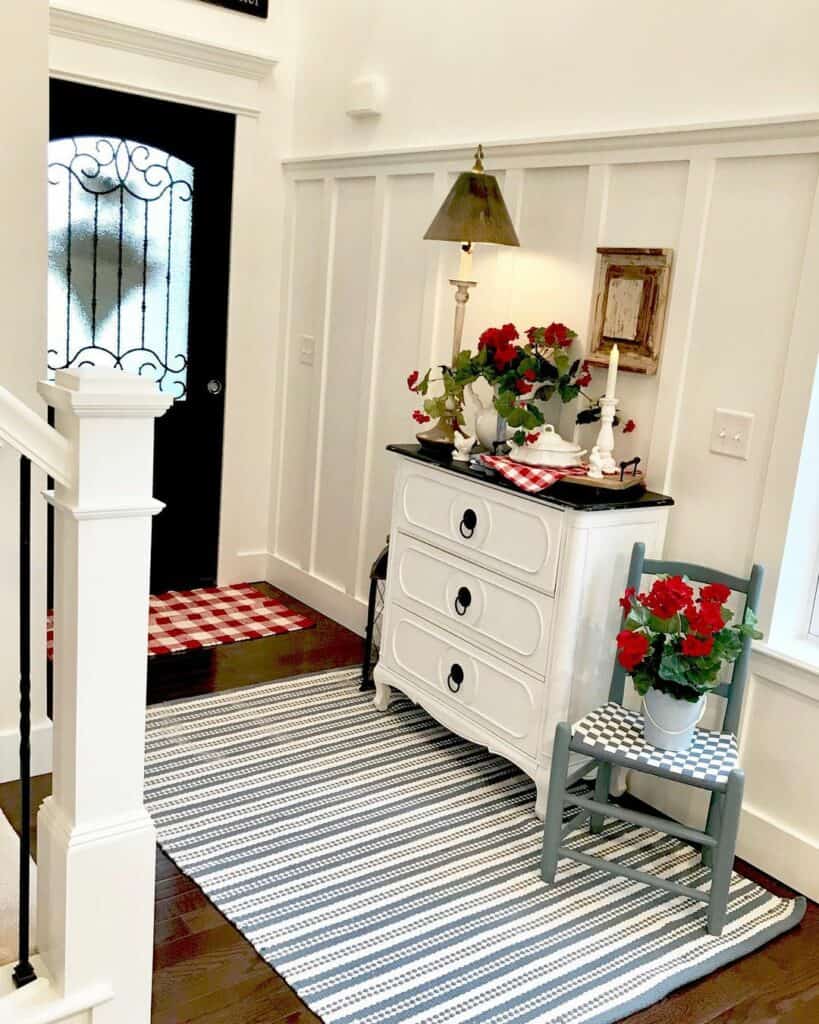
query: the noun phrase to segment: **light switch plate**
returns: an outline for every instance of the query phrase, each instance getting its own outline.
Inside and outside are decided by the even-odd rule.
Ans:
[[[749,459],[751,441],[754,419],[754,415],[747,412],[717,408],[714,413],[710,443],[710,450],[715,453],[742,459]]]
[[[300,341],[300,352],[299,359],[300,363],[311,366],[314,364],[315,350],[315,340],[312,336],[302,335]]]

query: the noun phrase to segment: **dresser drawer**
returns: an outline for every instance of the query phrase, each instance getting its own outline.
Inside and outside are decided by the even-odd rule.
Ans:
[[[479,485],[439,478],[435,470],[419,471],[413,467],[398,475],[396,509],[399,525],[474,561],[549,593],[554,594],[563,517],[562,511]]]
[[[510,659],[539,675],[545,675],[545,671],[553,605],[553,599],[433,547],[399,532],[390,555],[390,600],[483,647],[503,659]]]
[[[535,755],[544,684],[461,642],[392,604],[390,610],[389,642],[380,654],[389,668],[450,706],[453,712],[472,720],[527,754]]]

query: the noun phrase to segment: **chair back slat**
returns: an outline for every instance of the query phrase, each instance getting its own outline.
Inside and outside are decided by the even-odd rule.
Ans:
[[[751,580],[728,574],[700,565],[685,562],[644,559],[643,566],[643,574],[652,575],[687,576],[691,581],[701,584],[719,583],[729,587],[733,591],[746,594]]]
[[[743,618],[747,609],[758,610],[764,573],[763,567],[755,564],[748,578],[737,577],[708,567],[684,562],[645,559],[645,544],[637,543],[633,546],[627,584],[639,592],[643,575],[675,575],[684,576],[698,584],[720,583],[745,596],[745,602],[741,614]],[[738,727],[749,669],[752,642],[750,637],[746,637],[734,666],[730,682],[719,684],[712,692],[726,699],[726,705],[722,728],[724,732],[736,733]],[[608,700],[622,704],[624,700],[626,673],[615,657],[615,661]],[[624,623],[628,613],[624,612],[623,619]]]

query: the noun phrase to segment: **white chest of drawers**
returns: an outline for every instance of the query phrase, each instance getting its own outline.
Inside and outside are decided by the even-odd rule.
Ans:
[[[562,720],[573,720],[606,699],[619,618],[617,600],[623,590],[633,543],[643,540],[649,555],[660,555],[671,499],[649,493],[627,500],[618,493],[564,488],[560,497],[530,495],[487,480],[467,467],[427,459],[412,446],[398,447],[390,542],[390,556],[380,656],[375,672],[377,709],[387,711],[393,687],[403,692],[447,728],[509,759],[530,775],[537,785],[536,814],[544,814],[555,724]]]

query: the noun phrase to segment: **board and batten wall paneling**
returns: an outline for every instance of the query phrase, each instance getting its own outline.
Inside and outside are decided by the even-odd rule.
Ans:
[[[742,759],[747,771],[740,839],[741,854],[774,876],[786,879],[794,888],[819,901],[819,788],[816,784],[816,736],[819,719],[819,689],[816,678],[795,663],[789,664],[760,652],[754,654],[740,736]]]
[[[335,224],[329,267],[330,282],[323,349],[318,414],[319,437],[315,465],[316,472],[311,564],[314,574],[350,596],[354,593],[362,494],[362,488],[373,349],[372,302],[378,291],[378,273],[375,263],[382,220],[376,218],[376,177],[353,177],[336,182]]]
[[[358,552],[356,595],[361,601],[367,601],[370,567],[383,546],[389,531],[394,457],[384,450],[389,443],[412,442],[419,427],[411,418],[412,410],[420,407],[423,400],[408,390],[407,377],[415,368],[423,372],[429,362],[433,311],[428,296],[431,266],[438,268],[431,242],[424,241],[418,227],[429,215],[435,201],[433,174],[387,176],[386,183],[383,275],[373,362],[372,398],[364,425],[367,460],[362,485],[364,496]]]
[[[677,255],[690,166],[687,161],[664,162],[618,164],[611,167],[606,208],[598,244],[602,246],[670,247]],[[625,435],[620,432],[616,435],[618,458],[629,459],[639,455],[647,464],[648,442],[651,437],[656,406],[659,377],[623,372],[618,378],[618,393],[621,403],[622,418],[635,420],[637,427],[633,433]],[[596,395],[605,388],[605,368],[594,368],[591,390]],[[594,443],[596,435],[594,426],[582,429],[581,438],[584,446]],[[674,269],[672,264],[672,289]]]
[[[478,285],[467,308],[465,343],[472,345],[483,327],[511,320],[523,330],[532,323],[563,319],[580,333],[580,352],[587,340],[597,245],[665,246],[675,250],[664,349],[656,379],[622,373],[619,384],[624,410],[639,422],[634,436],[617,435],[618,451],[647,458],[649,483],[675,496],[664,554],[745,574],[766,539],[758,537],[763,490],[770,475],[771,435],[778,410],[796,394],[783,376],[796,348],[815,367],[819,338],[804,328],[812,281],[806,256],[819,176],[819,120],[660,135],[510,145],[489,152],[487,166],[497,169],[522,248],[479,247],[474,266]],[[448,357],[452,326],[452,290],[447,281],[457,272],[457,246],[421,240],[424,232],[468,152],[444,151],[296,161],[286,166],[290,197],[285,298],[287,401],[278,409],[279,501],[271,509],[269,578],[354,628],[363,628],[368,567],[386,533],[393,473],[384,444],[412,439],[414,398],[406,389],[406,374]],[[803,753],[819,726],[816,673],[758,651],[753,660],[751,695],[741,731],[748,793],[739,853],[816,897],[810,878],[819,878],[819,822],[816,808],[803,804],[802,789],[816,790],[816,761]],[[711,419],[716,406],[751,411],[756,417],[750,460],[734,460],[709,453]],[[638,795],[691,824],[704,812],[690,790],[632,775],[628,785]],[[300,335],[316,335],[315,366],[299,364]],[[554,414],[564,434],[572,430],[573,409]],[[590,393],[600,393],[605,371],[597,371]]]
[[[720,566],[730,572],[746,572],[752,558],[776,412],[781,396],[783,373],[819,169],[819,157],[815,153],[722,159],[717,162],[706,235],[695,320],[684,388],[684,406],[674,459],[673,481],[677,490],[686,497],[687,513],[671,516],[666,550],[669,555]],[[756,416],[749,460],[720,457],[708,451],[713,412],[718,407],[748,411]]]
[[[285,289],[286,318],[284,356],[281,366],[285,381],[281,414],[277,435],[280,440],[280,482],[278,492],[276,550],[280,556],[301,569],[309,570],[311,533],[304,524],[311,521],[314,495],[319,389],[321,374],[328,224],[325,182],[321,179],[294,181],[291,192],[289,235],[290,243],[288,276]],[[313,364],[301,362],[303,338],[310,338],[314,347]]]

